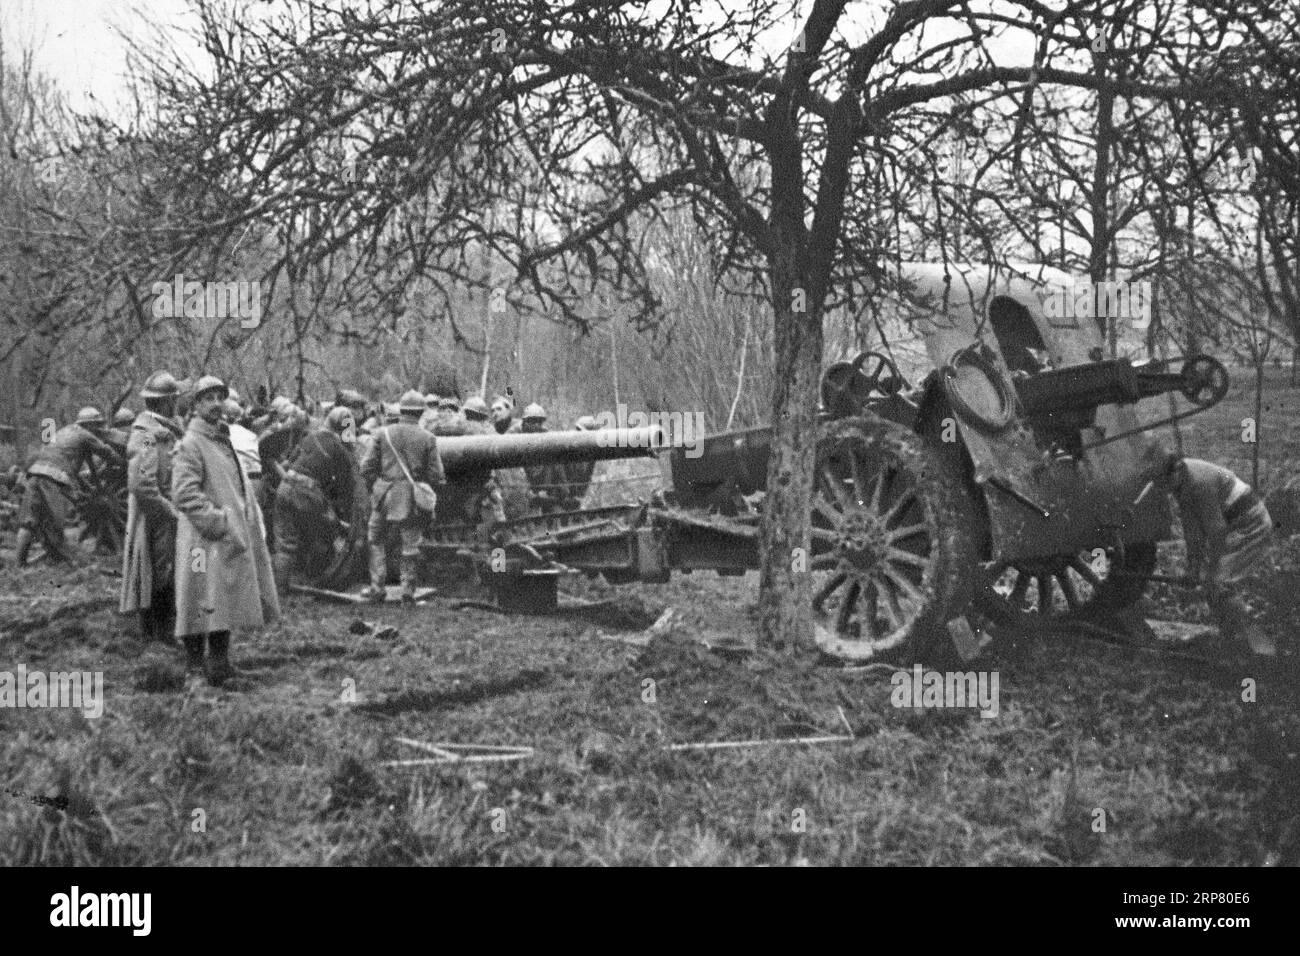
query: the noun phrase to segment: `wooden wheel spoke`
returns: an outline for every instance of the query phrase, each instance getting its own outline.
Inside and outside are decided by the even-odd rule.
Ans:
[[[814,526],[811,530],[811,535],[814,540],[826,541],[833,543],[838,540],[838,535],[833,531],[829,529],[821,528]]]
[[[901,517],[906,508],[905,506],[917,501],[916,489],[912,488],[907,488],[895,501],[885,515],[883,520],[886,525],[891,521]]]
[[[877,619],[879,615],[879,586],[874,578],[869,578],[864,590],[866,598],[866,615],[865,622],[873,638],[877,632]]]
[[[1057,576],[1060,587],[1071,610],[1075,610],[1079,608],[1082,603],[1076,590],[1074,582],[1069,576],[1069,570],[1062,570]]]
[[[882,468],[876,473],[869,510],[873,513],[878,513],[881,501],[885,479],[885,469]]]
[[[839,511],[835,510],[829,502],[822,496],[820,495],[814,498],[813,505],[816,512],[822,515],[822,517],[836,525],[840,523],[842,519],[842,515]]]
[[[813,607],[817,613],[821,613],[822,606],[828,596],[844,583],[847,576],[845,572],[839,572],[831,577],[828,581],[819,588],[813,599]]]
[[[854,580],[847,589],[837,615],[836,626],[837,633],[844,634],[847,630],[861,590],[860,582]]]
[[[834,552],[815,555],[809,560],[809,567],[813,569],[823,569],[836,566],[840,560],[840,555]]]
[[[891,544],[901,539],[911,536],[915,534],[928,532],[928,527],[924,524],[917,524],[889,530],[889,539]]]
[[[897,629],[904,623],[906,619],[894,587],[885,584],[883,579],[879,581],[878,586],[885,596],[885,605],[887,615],[893,628]]]
[[[1079,575],[1095,588],[1101,588],[1102,582],[1096,573],[1089,564],[1076,556],[1070,563],[1070,567],[1074,569]]]
[[[924,596],[918,588],[900,572],[886,565],[881,568],[883,574],[911,599],[919,604],[924,604]]]
[[[1031,575],[1021,569],[1017,569],[1017,573],[1016,582],[1008,599],[1015,605],[1023,606],[1030,585],[1033,579]]]
[[[1051,583],[1052,579],[1050,575],[1044,574],[1037,577],[1039,608],[1039,613],[1046,614],[1052,610],[1052,592]]]
[[[856,452],[850,451],[850,458],[851,474],[853,482],[855,503],[859,506],[865,506],[865,489],[867,482],[860,457]]]
[[[929,565],[930,561],[926,558],[906,550],[890,546],[887,551],[887,556],[889,560],[904,563],[922,569],[926,569]]]
[[[828,464],[823,463],[820,470],[823,481],[842,509],[852,508],[852,500],[843,482],[832,473]]]

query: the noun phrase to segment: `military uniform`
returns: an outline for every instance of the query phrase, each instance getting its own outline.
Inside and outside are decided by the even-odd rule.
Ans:
[[[231,631],[272,623],[279,618],[279,607],[267,545],[259,530],[262,526],[258,504],[229,439],[229,428],[223,420],[210,421],[197,415],[191,419],[174,455],[172,500],[179,514],[176,547],[176,636],[184,639],[190,671],[204,667],[204,643],[208,652],[206,668],[209,681],[219,685],[235,673],[228,658]],[[218,390],[224,400],[225,387],[216,377],[205,376],[194,385],[193,402],[198,409],[205,394]]]
[[[71,562],[75,559],[64,537],[64,528],[76,514],[74,497],[80,484],[80,471],[95,457],[110,460],[120,460],[120,456],[112,447],[81,424],[70,424],[56,431],[51,441],[43,446],[28,467],[24,493],[18,516],[20,532],[17,561],[20,566],[26,563],[28,547],[32,538],[39,535],[49,555],[59,560]]]
[[[1187,547],[1189,576],[1205,584],[1208,604],[1225,636],[1245,639],[1257,653],[1275,654],[1272,641],[1252,624],[1247,608],[1237,592],[1242,582],[1265,566],[1271,547],[1272,523],[1265,505],[1249,486],[1228,469],[1197,459],[1183,459],[1182,475],[1175,477],[1175,491]]]
[[[332,531],[340,516],[352,517],[356,467],[351,453],[338,435],[327,427],[313,432],[300,442],[286,466],[275,500],[275,574],[278,588],[282,591],[291,583],[294,572],[299,570],[311,552],[330,547],[333,538]]]
[[[401,578],[404,594],[413,594],[418,542],[430,518],[430,514],[417,509],[411,480],[437,486],[444,484],[443,467],[434,436],[418,427],[416,416],[409,416],[404,421],[379,429],[361,465],[361,475],[371,486],[371,513],[368,527],[371,585],[367,595],[372,599],[382,596],[394,547],[401,546]],[[414,411],[423,406],[423,396],[418,396],[420,404]]]
[[[502,492],[491,468],[475,468],[459,470],[453,486],[456,490],[456,515],[454,511],[449,515],[449,521],[461,516],[467,524],[477,525],[482,521],[485,508],[491,521],[499,523],[506,520]],[[494,436],[498,434],[492,424],[485,420],[465,419],[463,435]]]
[[[128,453],[127,485],[129,494],[127,524],[123,558],[123,573],[119,609],[122,614],[137,612],[140,618],[142,634],[146,640],[172,642],[175,617],[175,590],[174,571],[177,512],[170,499],[174,449],[182,434],[181,426],[172,419],[152,411],[143,411],[134,420],[127,445]]]

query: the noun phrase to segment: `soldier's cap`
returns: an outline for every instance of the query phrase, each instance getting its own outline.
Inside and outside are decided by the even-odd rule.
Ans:
[[[134,422],[135,414],[130,408],[122,407],[115,412],[113,419],[113,426],[129,425]]]
[[[354,390],[348,389],[344,389],[339,392],[336,400],[336,404],[352,407],[364,407],[367,403],[367,399],[360,393]]]
[[[447,396],[440,398],[438,405],[439,409],[445,409],[455,411],[459,411],[461,406],[456,398],[451,396]]]
[[[173,375],[165,371],[152,373],[146,381],[140,393],[141,398],[150,399],[172,397],[178,395],[181,390],[180,385]]]
[[[539,403],[532,403],[525,408],[522,417],[525,420],[544,420],[548,417],[545,410]]]
[[[403,394],[399,402],[399,410],[403,412],[423,412],[426,408],[426,400],[423,394],[413,389],[411,389]]]
[[[102,425],[105,421],[103,414],[100,410],[92,406],[86,406],[79,410],[76,417],[76,423],[81,425],[94,424]]]
[[[236,420],[243,418],[243,409],[235,399],[228,397],[224,404],[225,413],[230,417]]]
[[[440,397],[435,393],[431,392],[425,395],[425,402],[427,406],[436,407]]]
[[[594,416],[588,415],[583,415],[577,421],[575,427],[579,430],[597,430],[597,422]]]
[[[216,390],[220,392],[223,401],[228,397],[229,393],[227,386],[217,377],[212,375],[204,375],[193,385],[192,396],[195,402],[205,394],[210,391]]]
[[[464,402],[462,409],[466,416],[485,419],[489,415],[489,410],[487,404],[481,396],[473,396]]]

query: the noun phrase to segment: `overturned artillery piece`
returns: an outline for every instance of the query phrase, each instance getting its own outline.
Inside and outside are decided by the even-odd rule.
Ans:
[[[1150,430],[1211,407],[1225,396],[1229,380],[1224,366],[1208,356],[1191,357],[1176,371],[1168,364],[1104,360],[1101,330],[1090,320],[1048,315],[1044,295],[1072,278],[1047,267],[919,266],[904,267],[931,371],[911,389],[890,357],[872,351],[830,366],[823,375],[809,561],[815,640],[824,653],[849,662],[877,658],[905,664],[923,657],[958,616],[973,615],[995,629],[1043,618],[1106,616],[1139,600],[1155,567],[1157,542],[1170,537],[1170,506],[1155,484],[1167,455]],[[445,537],[431,550],[471,555],[492,574],[502,606],[542,610],[555,606],[555,576],[569,571],[600,572],[613,583],[635,580],[666,582],[672,570],[738,575],[759,567],[758,531],[771,435],[768,428],[753,428],[709,436],[694,459],[677,447],[666,455],[670,473],[662,493],[639,503],[514,521],[491,547]],[[1138,419],[1138,402],[1177,392],[1193,407],[1157,421]]]

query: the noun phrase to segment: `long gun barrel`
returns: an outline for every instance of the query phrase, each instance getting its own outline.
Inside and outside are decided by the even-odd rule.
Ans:
[[[1127,359],[1115,359],[1042,372],[1016,382],[1017,390],[1030,418],[1075,427],[1091,424],[1096,407],[1107,404],[1126,404],[1176,391],[1199,407],[1208,407],[1220,401],[1227,392],[1228,373],[1221,363],[1209,356],[1197,356],[1187,360],[1178,372],[1169,372],[1164,363],[1151,363],[1135,366]]]
[[[444,469],[449,473],[470,469],[489,468],[510,468],[545,464],[612,460],[646,456],[664,445],[663,431],[658,425],[634,428],[615,428],[598,430],[439,437],[437,442]]]

